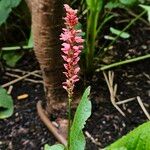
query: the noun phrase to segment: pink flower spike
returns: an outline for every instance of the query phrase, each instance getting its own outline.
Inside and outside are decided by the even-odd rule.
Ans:
[[[65,25],[66,27],[62,29],[62,32],[60,36],[60,40],[64,41],[63,42],[61,50],[63,52],[62,57],[63,58],[65,62],[64,67],[66,71],[62,73],[66,75],[66,80],[67,81],[63,82],[63,88],[67,91],[69,95],[71,95],[73,94],[73,90],[76,82],[79,80],[78,73],[80,71],[80,67],[78,65],[78,61],[80,60],[79,56],[81,52],[81,49],[83,49],[83,45],[82,44],[84,41],[81,36],[82,30],[76,30],[76,26],[78,23],[77,10],[73,10],[69,5],[65,4],[64,7],[66,12],[66,16],[63,18],[65,22]]]

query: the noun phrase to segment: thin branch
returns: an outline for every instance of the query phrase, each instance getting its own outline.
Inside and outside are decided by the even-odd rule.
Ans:
[[[6,68],[6,71],[16,72],[24,74],[29,73],[31,72],[27,71],[26,71],[18,69]],[[36,70],[36,73],[33,72],[32,74],[33,76],[38,77],[42,79],[44,79],[41,77],[43,76],[39,74],[41,74],[41,70]]]
[[[143,71],[143,75],[149,80],[150,80],[150,76],[144,72]]]
[[[43,109],[41,105],[41,101],[38,101],[37,106],[37,111],[39,116],[42,121],[47,127],[51,133],[55,136],[58,141],[64,145],[67,146],[67,142],[65,138],[60,134],[59,133],[57,128],[53,126],[52,122],[48,119],[47,115],[45,114]]]
[[[11,94],[13,88],[12,84],[10,87],[9,85],[9,88],[7,92],[7,94]]]
[[[85,131],[85,135],[91,140],[91,142],[98,146],[102,146],[102,144],[98,141],[94,139],[88,131]]]
[[[115,100],[116,96],[117,90],[117,85],[116,83],[113,87],[114,81],[114,72],[109,71],[108,74],[108,78],[105,72],[103,72],[104,77],[106,82],[109,89],[110,95],[110,99],[113,105],[120,113],[122,115],[125,117],[125,115],[123,111],[118,107],[116,103],[116,98]]]
[[[43,81],[41,80],[37,80],[25,78],[24,80],[34,83],[42,83],[43,85]],[[5,75],[18,78],[19,78],[23,77],[15,74],[14,74],[6,72]],[[33,74],[32,73],[32,75],[33,75]]]
[[[11,81],[7,83],[2,85],[3,88],[7,87],[20,81],[26,78],[31,75],[33,74],[31,73],[37,73],[37,71],[32,71],[34,72],[31,72],[21,77]]]
[[[134,98],[131,98],[117,102],[115,103],[118,105],[127,103],[131,101],[136,100],[136,97],[132,97]]]
[[[137,99],[139,104],[147,118],[150,120],[150,116],[143,103],[142,102],[141,98],[138,96],[137,95]]]
[[[134,13],[130,8],[129,10],[126,6],[125,8],[130,15],[136,18],[138,15]],[[147,21],[141,17],[138,19],[140,20],[148,26],[150,25],[148,21]]]

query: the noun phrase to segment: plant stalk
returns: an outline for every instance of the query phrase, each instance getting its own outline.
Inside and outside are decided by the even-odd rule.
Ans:
[[[93,71],[93,61],[95,50],[95,45],[96,33],[97,23],[98,13],[96,12],[91,11],[89,17],[88,21],[87,34],[87,47],[86,62],[86,70],[89,72]]]
[[[109,65],[104,66],[99,69],[96,70],[97,72],[109,69],[115,67],[130,63],[142,60],[149,58],[150,58],[150,54],[146,54],[148,55],[141,56],[134,58],[126,60],[119,62],[114,63]]]
[[[71,106],[72,96],[69,92],[68,97],[68,137],[67,142],[68,140],[67,149],[70,150],[70,139],[71,125]]]

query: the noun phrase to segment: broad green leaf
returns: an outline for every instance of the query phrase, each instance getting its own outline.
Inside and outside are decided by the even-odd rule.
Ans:
[[[44,150],[64,150],[65,149],[63,145],[62,144],[58,144],[56,145],[50,146],[47,144],[44,145]]]
[[[104,149],[105,150],[150,150],[150,121],[147,122],[141,125],[129,133],[125,136],[123,136],[123,137],[112,144]]]
[[[7,93],[7,92],[4,88],[0,87],[0,119],[2,119],[10,117],[13,113],[14,108],[13,107],[13,102],[12,97],[8,94]]]
[[[148,20],[150,23],[150,6],[146,5],[138,5],[140,6],[147,11],[148,16]]]
[[[23,52],[5,52],[3,55],[3,59],[5,60],[7,65],[11,67],[14,67],[18,61],[22,58],[23,54]]]
[[[112,27],[110,27],[110,29],[111,33],[115,34],[120,37],[126,39],[130,37],[130,34],[126,32],[122,32],[121,30],[116,29]]]
[[[14,8],[18,6],[21,1],[22,0],[0,0],[0,25],[4,23],[5,22],[9,15],[12,10],[12,8]]]
[[[85,91],[79,104],[76,111],[73,122],[71,129],[70,138],[70,150],[84,150],[85,148],[85,138],[83,133],[82,130],[83,129],[87,119],[90,117],[91,113],[91,102],[89,101],[89,97],[88,97],[90,93],[90,87],[88,87]]]

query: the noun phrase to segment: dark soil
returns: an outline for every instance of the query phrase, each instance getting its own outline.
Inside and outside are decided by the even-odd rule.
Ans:
[[[44,100],[44,95],[43,88],[41,84],[35,84],[28,82],[19,82],[15,84],[12,93],[14,99],[15,109],[13,116],[7,119],[0,121],[0,150],[20,150],[18,149],[27,150],[40,150],[46,142],[51,145],[56,142],[54,138],[40,120],[37,114],[36,109],[36,104],[38,100]],[[96,150],[100,147],[103,147],[111,143],[120,137],[128,132],[132,129],[146,121],[147,119],[136,100],[124,105],[122,108],[127,117],[123,117],[112,105],[109,98],[109,94],[104,80],[101,75],[102,74],[98,74],[92,83],[92,93],[91,100],[93,104],[93,111],[92,115],[88,121],[85,130],[89,132],[94,139],[101,143],[101,146],[98,146],[92,142],[87,136],[87,150]],[[150,75],[149,65],[150,61],[146,60],[135,64],[129,65],[119,69],[114,70],[115,72],[115,82],[118,83],[119,90],[118,91],[118,96],[120,100],[122,100],[136,96],[140,96],[145,105],[148,111],[150,108],[150,78],[147,76]],[[29,98],[25,100],[17,100],[16,97],[25,93],[29,94]],[[101,78],[97,78],[99,76]]]
[[[12,95],[14,102],[15,108],[13,116],[9,118],[4,120],[0,120],[0,150],[39,150],[43,149],[44,144],[48,143],[49,145],[55,144],[56,140],[53,136],[43,124],[40,120],[37,114],[36,108],[36,104],[38,100],[44,100],[44,93],[42,84],[37,84],[26,81],[22,81],[15,84],[13,88]],[[90,134],[99,144],[93,143],[91,139],[86,136],[87,143],[86,150],[97,150],[108,145],[127,133],[134,128],[148,120],[136,100],[120,106],[120,107],[126,115],[124,118],[113,106],[110,101],[109,93],[108,88],[103,77],[102,73],[95,73],[92,80],[88,83],[92,86],[91,98],[92,104],[92,115],[87,122],[84,132],[88,131]],[[133,97],[140,96],[145,106],[150,114],[150,60],[148,59],[142,61],[130,64],[120,67],[113,69],[115,76],[115,80],[114,82],[118,84],[118,90],[117,95],[120,100],[124,100]],[[139,23],[139,27],[133,30],[133,36],[130,40],[122,41],[121,40],[117,43],[115,60],[118,60],[128,58],[131,56],[137,56],[150,53],[150,34],[148,33],[149,29],[147,28],[141,28],[141,25]],[[33,71],[31,70],[39,69],[38,64],[34,57],[31,53],[27,53],[24,57],[20,62],[16,68],[24,70]],[[12,80],[13,78],[8,77],[3,73],[1,79],[0,84],[3,84]],[[29,98],[25,100],[17,100],[17,96],[25,93],[28,94]]]

